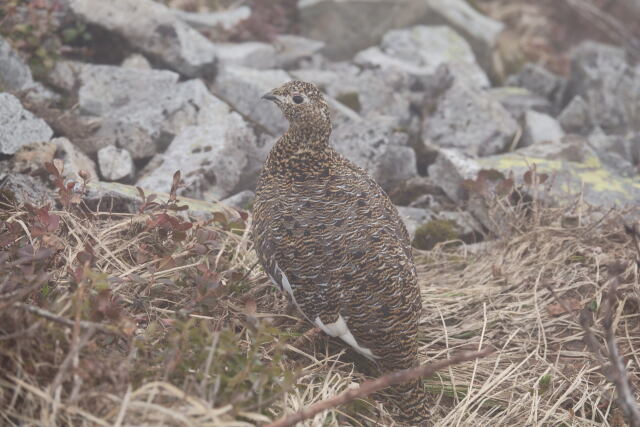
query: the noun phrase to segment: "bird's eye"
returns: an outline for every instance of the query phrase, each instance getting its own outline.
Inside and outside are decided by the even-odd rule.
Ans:
[[[301,104],[304,100],[304,98],[300,95],[294,95],[292,98],[293,102],[297,104]]]

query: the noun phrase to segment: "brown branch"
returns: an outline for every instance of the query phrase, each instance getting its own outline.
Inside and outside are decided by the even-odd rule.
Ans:
[[[425,376],[431,375],[437,371],[453,365],[479,358],[485,357],[493,352],[494,348],[486,348],[477,352],[466,352],[457,354],[448,359],[435,362],[387,374],[374,380],[367,381],[362,384],[356,389],[350,389],[330,398],[315,403],[299,411],[281,418],[267,425],[266,427],[289,427],[293,426],[297,423],[310,418],[321,412],[369,395],[392,385],[407,382]]]
[[[40,317],[72,328],[76,326],[76,322],[35,306],[16,301],[12,306],[13,307],[22,309]],[[97,331],[126,338],[126,335],[115,327],[94,322],[86,321],[80,321],[79,326],[83,329],[94,329]]]
[[[602,346],[598,341],[591,327],[591,316],[587,316],[588,310],[584,309],[580,316],[580,324],[585,333],[584,340],[589,349],[596,357],[598,361],[603,367],[603,373],[606,379],[615,385],[617,393],[617,400],[629,425],[633,427],[640,427],[640,409],[636,400],[624,363],[617,345],[613,328],[613,316],[614,306],[617,299],[616,292],[620,280],[620,276],[624,271],[624,265],[611,265],[608,270],[615,275],[610,281],[602,304],[603,320],[603,325],[608,352],[605,352]],[[558,303],[570,314],[571,311],[551,287],[547,286]]]

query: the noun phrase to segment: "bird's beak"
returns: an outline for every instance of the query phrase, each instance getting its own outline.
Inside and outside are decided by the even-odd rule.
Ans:
[[[279,98],[271,92],[268,92],[262,96],[262,100],[263,99],[271,101],[275,101]]]

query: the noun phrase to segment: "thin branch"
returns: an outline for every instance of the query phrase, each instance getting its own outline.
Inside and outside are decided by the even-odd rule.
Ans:
[[[72,320],[66,318],[50,312],[41,308],[20,302],[16,302],[11,306],[13,307],[22,309],[45,319],[70,327],[74,327],[76,323]],[[126,338],[126,335],[115,327],[94,322],[86,321],[80,321],[79,324],[82,329],[94,329],[97,331]]]
[[[602,346],[598,341],[591,327],[590,316],[586,316],[586,309],[581,313],[579,322],[585,333],[584,340],[588,348],[596,357],[598,361],[603,367],[603,373],[608,381],[615,385],[617,393],[617,400],[630,426],[635,427],[640,427],[640,409],[636,400],[625,366],[624,361],[620,354],[613,329],[613,313],[616,300],[616,292],[624,266],[618,265],[611,265],[608,270],[615,276],[610,280],[602,306],[603,318],[603,325],[608,352],[605,352]],[[550,286],[547,286],[556,300],[568,314],[572,311]]]
[[[489,347],[477,352],[466,352],[455,355],[448,359],[437,361],[432,363],[387,374],[374,380],[367,381],[362,384],[356,389],[350,389],[330,398],[315,403],[299,411],[281,418],[267,425],[266,427],[291,427],[304,420],[312,417],[321,412],[369,395],[392,385],[407,382],[425,376],[431,375],[437,371],[445,368],[449,366],[459,364],[463,362],[485,357],[494,352],[494,349]]]

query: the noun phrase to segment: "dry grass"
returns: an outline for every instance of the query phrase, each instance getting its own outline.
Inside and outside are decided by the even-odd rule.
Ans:
[[[22,207],[0,210],[2,245],[0,293],[0,425],[200,425],[237,426],[261,424],[355,386],[366,378],[351,363],[359,358],[324,336],[313,341],[300,337],[309,327],[288,311],[286,299],[268,284],[251,248],[247,222],[228,212],[208,222],[192,220],[187,232],[157,222],[163,208],[136,214],[83,214],[76,204],[66,210],[47,213]],[[442,245],[429,252],[416,253],[424,302],[421,342],[425,360],[443,359],[459,350],[476,350],[482,345],[494,345],[498,350],[492,356],[452,367],[424,380],[432,395],[434,425],[447,425],[622,425],[621,414],[613,400],[614,387],[606,381],[594,356],[585,348],[578,315],[593,317],[595,335],[602,339],[599,310],[610,261],[626,261],[629,268],[621,275],[614,325],[632,383],[637,384],[639,361],[634,350],[640,347],[638,268],[633,242],[623,233],[621,211],[601,213],[584,210],[570,228],[559,226],[566,211],[546,209],[536,215],[536,225],[528,224],[481,248]],[[391,420],[380,404],[368,400],[322,413],[304,425],[315,426],[391,424]],[[576,312],[567,313],[553,300],[549,286]]]

